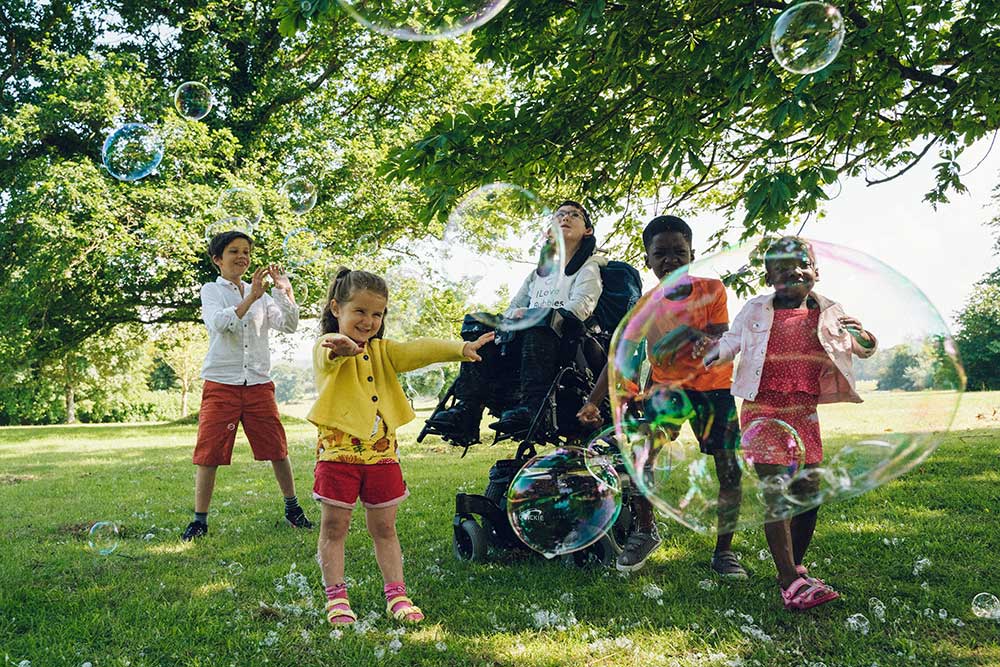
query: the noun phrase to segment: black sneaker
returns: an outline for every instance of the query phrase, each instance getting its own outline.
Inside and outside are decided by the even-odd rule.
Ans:
[[[628,536],[624,549],[617,559],[616,568],[620,571],[635,571],[641,569],[648,558],[661,544],[661,540],[654,529],[650,533],[634,532]]]
[[[525,430],[530,426],[534,413],[528,408],[523,406],[519,406],[503,412],[499,421],[491,424],[491,428],[506,432],[513,432]]]
[[[192,521],[185,530],[182,536],[182,541],[188,542],[202,536],[207,535],[208,531],[208,524],[198,521]]]
[[[301,507],[296,507],[294,510],[286,511],[285,516],[287,523],[293,527],[309,529],[313,527],[313,524],[306,517]]]
[[[711,567],[714,572],[723,578],[735,580],[745,580],[749,578],[747,572],[742,566],[733,551],[729,550],[714,552],[711,562]]]

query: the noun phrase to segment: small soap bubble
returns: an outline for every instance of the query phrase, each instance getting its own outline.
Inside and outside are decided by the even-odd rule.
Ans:
[[[217,207],[225,217],[237,217],[246,219],[254,226],[260,222],[263,216],[263,209],[257,193],[252,189],[244,187],[235,187],[224,190],[220,195],[217,202]]]
[[[862,614],[858,613],[847,618],[845,623],[848,629],[855,632],[858,632],[863,635],[867,635],[870,630],[870,624],[868,619]]]
[[[781,67],[794,73],[807,74],[819,71],[831,63],[840,51],[845,35],[844,21],[838,9],[823,2],[809,1],[793,5],[782,13],[775,22],[771,33],[770,42],[772,53]]]
[[[213,105],[213,97],[208,87],[199,82],[189,81],[179,85],[174,94],[174,105],[180,115],[191,120],[201,120],[210,112]]]
[[[443,368],[436,364],[402,374],[403,383],[407,397],[413,402],[415,407],[419,406],[423,407],[437,404],[440,395],[444,387],[445,377]]]
[[[877,621],[882,622],[885,620],[886,612],[886,606],[881,600],[875,597],[871,597],[869,600],[869,609],[872,615]]]
[[[206,225],[205,234],[206,241],[210,241],[213,237],[219,234],[230,231],[239,231],[253,238],[254,225],[248,220],[240,216],[228,216]]]
[[[288,233],[283,240],[282,248],[285,266],[296,268],[310,265],[324,258],[324,249],[323,244],[315,230],[305,227],[299,227]]]
[[[281,193],[288,203],[290,210],[297,215],[301,215],[310,211],[315,206],[317,199],[317,188],[310,180],[304,177],[296,177],[288,180],[281,186]]]
[[[244,566],[240,563],[235,561],[228,564],[227,569],[230,574],[234,576],[240,576],[244,571]]]
[[[102,148],[102,157],[104,165],[112,176],[120,180],[130,182],[145,178],[158,167],[164,155],[164,143],[158,132],[149,126],[141,123],[128,123],[114,130],[106,139]]]
[[[972,601],[972,613],[979,618],[1000,619],[1000,600],[993,594],[987,592],[983,592],[976,595]]]
[[[88,545],[89,549],[99,555],[104,556],[109,555],[116,551],[119,546],[120,531],[118,526],[115,522],[100,521],[93,524],[90,529],[88,535]]]

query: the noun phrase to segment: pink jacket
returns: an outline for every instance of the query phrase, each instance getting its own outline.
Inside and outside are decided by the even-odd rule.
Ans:
[[[719,361],[731,361],[740,353],[742,358],[736,369],[731,391],[733,396],[754,401],[758,391],[774,314],[773,293],[752,298],[737,314],[730,329],[724,334],[719,343]],[[816,299],[820,307],[818,334],[819,340],[833,364],[820,376],[820,393],[817,403],[851,402],[858,403],[863,401],[856,392],[852,363],[852,354],[864,359],[872,356],[877,348],[877,343],[870,348],[863,347],[838,323],[838,318],[844,315],[844,310],[839,304],[813,292],[811,296]]]

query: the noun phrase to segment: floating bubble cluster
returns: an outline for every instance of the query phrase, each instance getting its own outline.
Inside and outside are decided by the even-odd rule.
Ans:
[[[199,82],[189,81],[181,84],[174,93],[174,105],[180,115],[191,120],[201,120],[211,111],[213,104],[213,97],[208,87]]]
[[[770,41],[772,53],[781,67],[794,73],[807,74],[819,71],[831,63],[840,51],[845,35],[844,22],[838,8],[823,2],[809,1],[793,5],[780,15],[773,26]]]
[[[621,495],[617,492],[620,482],[614,468],[609,465],[599,466],[594,459],[588,460],[583,450],[576,448],[563,448],[549,454],[530,459],[513,478],[507,496],[507,514],[513,530],[525,544],[548,558],[581,550],[599,540],[615,522],[621,509]]]
[[[738,315],[749,298],[773,294],[774,287],[764,285],[762,255],[766,242],[745,244],[693,263],[672,273],[641,299],[616,332],[609,358],[612,409],[623,462],[638,487],[658,509],[689,528],[706,533],[739,529],[798,514],[819,504],[858,495],[904,474],[930,456],[950,426],[965,382],[950,332],[939,314],[917,288],[894,270],[858,250],[812,241],[813,263],[819,278],[801,309],[775,310],[768,297],[760,308]],[[739,414],[708,397],[714,392],[728,393],[733,371],[726,359],[705,367],[705,356],[720,348],[710,325],[730,321],[733,329],[722,341],[721,348],[741,353],[734,360],[755,381],[736,392],[759,399],[738,400],[736,410],[741,411],[740,437],[720,437],[725,425],[735,429]],[[799,318],[819,331],[811,353],[787,352],[780,342],[769,346],[771,332],[788,318]],[[711,434],[735,450],[723,471],[726,490],[722,499],[716,461],[701,452],[695,433]],[[858,341],[862,332],[840,322],[841,314],[855,317],[878,341],[873,353]],[[850,349],[857,393],[853,391],[841,367]],[[891,401],[876,388],[912,390],[893,393]],[[905,373],[893,374],[893,364],[905,363]],[[795,398],[777,406],[774,396]],[[756,395],[761,388],[770,392],[766,401]],[[815,385],[799,385],[800,378],[811,378]],[[814,408],[819,392],[826,397]]]
[[[540,202],[536,195],[521,187],[504,183],[493,183],[477,189],[465,197],[450,214],[444,236],[447,245],[452,246],[477,237],[513,255],[496,258],[511,260],[526,266],[535,266],[536,289],[557,292],[565,285],[563,272],[567,261],[565,244],[559,224],[550,210]],[[514,331],[534,327],[551,314],[551,308],[516,308],[512,306],[504,313],[472,313],[476,319],[500,331]],[[484,247],[479,249],[489,252],[492,248]]]
[[[105,556],[111,554],[116,551],[119,546],[120,531],[118,526],[113,522],[101,521],[93,524],[88,533],[88,545],[89,549],[99,555]]]
[[[281,194],[287,200],[290,210],[297,215],[301,215],[310,211],[315,206],[317,199],[317,188],[310,180],[304,177],[295,177],[285,182],[281,187]]]
[[[147,125],[139,123],[128,123],[114,130],[105,140],[102,150],[103,163],[111,175],[122,181],[136,181],[150,174],[159,166],[164,154],[164,145],[161,137],[156,131]]]
[[[460,2],[445,0],[338,0],[343,9],[363,26],[375,32],[398,39],[410,41],[424,41],[455,38],[480,26],[494,17],[508,4],[509,0],[465,0]]]

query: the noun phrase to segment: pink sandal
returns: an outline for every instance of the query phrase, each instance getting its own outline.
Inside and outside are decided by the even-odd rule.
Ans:
[[[781,589],[781,594],[785,608],[791,611],[804,611],[839,598],[839,594],[830,587],[804,576],[800,576],[785,589]]]

